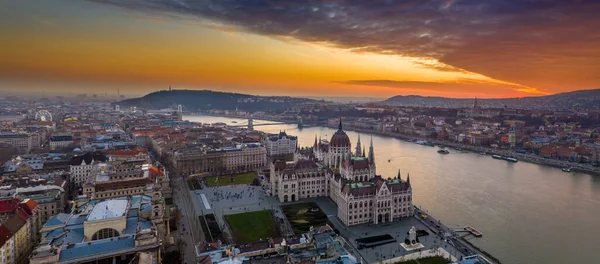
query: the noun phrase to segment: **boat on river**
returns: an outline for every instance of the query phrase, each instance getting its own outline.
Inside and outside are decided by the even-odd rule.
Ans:
[[[496,159],[505,160],[511,162],[519,162],[517,161],[519,160],[514,157],[498,155],[492,155],[492,158]]]
[[[437,152],[437,153],[442,154],[449,154],[450,152],[446,149],[439,149]]]
[[[435,146],[435,143],[423,140],[419,140],[421,139],[413,141],[417,144],[427,146],[431,146],[431,147]]]
[[[562,168],[562,171],[565,172],[572,172],[573,171],[573,167],[569,167],[567,168]]]

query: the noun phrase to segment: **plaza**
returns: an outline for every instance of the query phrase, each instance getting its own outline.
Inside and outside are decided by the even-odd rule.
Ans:
[[[202,189],[190,191],[196,213],[200,215],[213,214],[227,241],[223,243],[233,243],[237,242],[225,219],[225,215],[229,215],[267,210],[272,212],[274,221],[279,225],[282,238],[301,234],[295,234],[292,227],[284,213],[283,206],[314,203],[327,217],[327,221],[351,246],[351,253],[358,258],[362,258],[366,263],[375,263],[387,260],[400,261],[406,260],[401,257],[407,255],[406,261],[419,256],[440,255],[444,250],[456,257],[462,256],[460,252],[438,235],[431,229],[415,217],[411,217],[392,222],[377,224],[366,224],[351,226],[344,225],[337,216],[337,205],[328,197],[309,198],[294,202],[281,203],[276,197],[269,196],[262,187],[249,185],[228,185],[230,186],[206,187]],[[413,226],[418,230],[425,230],[430,234],[419,238],[423,248],[411,251],[407,251],[400,245],[404,240],[409,230]],[[355,239],[388,234],[395,238],[396,242],[382,245],[371,248],[366,247],[359,250]],[[440,251],[431,251],[438,248]]]

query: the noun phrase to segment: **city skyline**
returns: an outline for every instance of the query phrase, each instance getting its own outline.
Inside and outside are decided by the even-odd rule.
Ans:
[[[121,94],[137,96],[172,86],[178,89],[206,89],[262,95],[284,95],[308,97],[364,97],[383,98],[399,95],[490,98],[534,96],[599,87],[600,77],[594,70],[600,68],[596,11],[600,9],[600,4],[585,1],[565,2],[560,1],[484,3],[473,1],[408,1],[365,4],[361,2],[304,3],[216,1],[114,1],[110,0],[41,2],[27,0],[0,3],[0,23],[6,37],[2,51],[0,91],[15,91],[32,94],[47,93],[64,94],[68,93],[113,94],[119,89]]]

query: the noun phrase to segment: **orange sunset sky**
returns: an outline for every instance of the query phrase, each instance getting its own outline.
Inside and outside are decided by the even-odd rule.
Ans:
[[[128,96],[136,96],[172,86],[181,89],[206,89],[264,95],[370,97],[386,98],[397,94],[456,97],[510,97],[533,96],[583,89],[600,88],[600,4],[594,1],[298,1],[278,1],[94,0],[58,0],[52,1],[21,0],[0,2],[1,45],[0,54],[0,93],[60,94],[77,93],[116,94],[117,89]]]

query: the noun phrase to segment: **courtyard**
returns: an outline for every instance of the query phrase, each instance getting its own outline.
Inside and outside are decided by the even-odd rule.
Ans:
[[[204,180],[207,186],[212,187],[232,185],[247,185],[252,184],[257,177],[257,172],[245,172],[247,173],[235,174],[231,175],[213,176],[203,177]]]
[[[263,211],[258,211],[234,214],[226,215],[224,216],[232,232],[234,240],[238,243],[255,242],[255,241],[264,240],[268,238],[279,237],[278,227],[270,210],[261,210]]]
[[[309,231],[311,226],[316,227],[325,225],[328,221],[327,216],[313,201],[308,203],[303,203],[283,205],[282,208],[284,214],[291,225],[293,230],[295,234],[301,234],[305,233]]]

